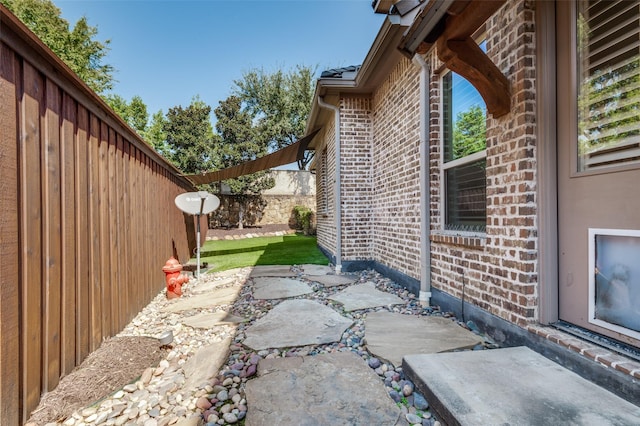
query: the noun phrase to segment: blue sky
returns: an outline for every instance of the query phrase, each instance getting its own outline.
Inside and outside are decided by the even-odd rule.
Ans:
[[[231,94],[233,81],[242,78],[242,73],[257,67],[271,72],[281,68],[288,70],[298,65],[317,66],[318,74],[324,69],[359,64],[363,61],[385,17],[373,13],[370,0],[210,0],[186,1],[152,0],[53,0],[72,27],[81,16],[86,16],[90,25],[98,28],[97,40],[111,39],[109,54],[104,61],[116,67],[114,92],[128,100],[138,94],[147,105],[150,115],[161,109],[166,113],[170,107],[181,105],[186,107],[196,95],[214,109]]]

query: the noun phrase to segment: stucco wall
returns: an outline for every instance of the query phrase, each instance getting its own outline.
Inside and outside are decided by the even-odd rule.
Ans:
[[[313,196],[316,192],[315,175],[305,170],[272,170],[271,173],[275,181],[275,185],[273,188],[263,191],[263,195],[292,195]]]

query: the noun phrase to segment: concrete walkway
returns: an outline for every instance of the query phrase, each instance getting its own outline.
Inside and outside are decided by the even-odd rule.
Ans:
[[[640,408],[601,388],[529,349],[524,347],[425,355],[409,355],[404,358],[403,368],[425,394],[431,405],[447,424],[467,425],[471,426],[492,424],[517,425],[640,425]]]

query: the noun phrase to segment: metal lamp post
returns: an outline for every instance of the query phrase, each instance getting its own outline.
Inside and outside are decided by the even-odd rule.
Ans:
[[[196,216],[196,226],[197,232],[196,240],[197,261],[196,276],[199,281],[200,275],[200,217],[204,214],[208,214],[216,210],[220,205],[220,201],[218,197],[205,191],[199,191],[197,192],[190,192],[178,195],[175,199],[175,203],[178,208],[184,212]]]

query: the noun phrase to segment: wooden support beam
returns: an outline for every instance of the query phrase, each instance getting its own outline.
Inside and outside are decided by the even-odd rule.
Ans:
[[[510,85],[506,78],[470,36],[463,40],[449,40],[439,39],[438,44],[438,55],[448,68],[464,77],[477,89],[487,106],[487,111],[495,117],[500,117],[510,112]]]
[[[448,40],[462,40],[470,36],[474,33],[501,7],[505,4],[506,0],[475,0],[469,2],[463,10],[456,6],[463,6],[465,2],[457,2],[449,9],[457,13],[449,16],[446,20],[446,27],[442,37]]]
[[[455,15],[447,17],[445,30],[438,39],[437,44],[438,56],[445,63],[446,67],[466,78],[478,91],[483,98],[487,106],[487,111],[495,117],[503,116],[510,111],[510,86],[508,80],[497,67],[479,47],[471,37],[505,2],[505,0],[489,0],[485,1],[470,1],[464,9],[458,8]],[[467,2],[459,2],[460,7]]]

